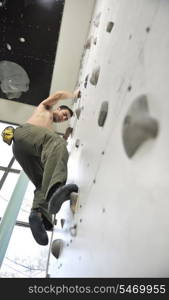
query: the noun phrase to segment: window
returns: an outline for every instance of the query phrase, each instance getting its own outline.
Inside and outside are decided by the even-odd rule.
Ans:
[[[0,208],[1,206],[0,213],[0,214],[1,219],[3,215],[14,188],[20,173],[21,168],[20,166],[15,164],[15,168],[14,166],[14,162],[15,160],[13,156],[12,150],[12,146],[10,146],[3,142],[2,137],[0,140],[0,153],[1,151],[0,160],[0,204],[1,202]],[[4,128],[11,125],[11,124],[5,123],[0,122],[0,133],[2,132]],[[17,125],[12,125],[15,129]]]
[[[14,227],[12,234],[2,266],[0,273],[0,277],[43,277],[45,276],[46,262],[48,255],[49,245],[45,247],[41,250],[39,246],[34,240],[29,227],[28,220],[34,194],[34,185],[29,181],[20,210],[18,216],[17,220],[16,225],[20,225]],[[0,219],[3,218],[6,208],[11,197],[16,184],[20,174],[21,167],[15,159],[14,159],[12,151],[12,144],[10,146],[3,142],[2,138],[0,138],[0,147],[1,151],[0,160]],[[0,122],[0,134],[4,128],[10,125],[10,124]],[[51,232],[47,234],[49,234],[49,238],[51,236]],[[16,127],[15,124],[11,126]]]

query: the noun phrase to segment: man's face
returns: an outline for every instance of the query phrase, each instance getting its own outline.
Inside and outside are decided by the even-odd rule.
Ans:
[[[53,113],[53,116],[54,122],[60,122],[67,121],[71,116],[69,110],[65,109],[61,109],[59,106]]]

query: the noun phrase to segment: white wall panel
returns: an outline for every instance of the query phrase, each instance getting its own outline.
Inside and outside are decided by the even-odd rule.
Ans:
[[[73,135],[69,142],[70,157],[69,162],[69,182],[76,182],[79,186],[79,200],[77,212],[74,217],[70,214],[69,202],[64,203],[58,217],[66,216],[65,226],[61,231],[65,245],[58,261],[51,255],[49,272],[51,277],[164,277],[169,275],[168,267],[169,263],[169,242],[168,238],[169,228],[169,220],[168,216],[169,204],[168,200],[169,190],[169,138],[168,134],[169,122],[168,114],[169,110],[169,88],[168,84],[169,72],[169,60],[168,56],[169,48],[169,2],[165,0],[129,0],[109,1],[98,0],[95,9],[88,36],[91,40],[91,46],[84,49],[84,54],[79,75],[79,84],[82,94],[81,99],[74,105],[74,109],[82,108],[79,119],[75,118],[71,121],[74,128]],[[158,135],[142,143],[133,156],[129,158],[124,148],[122,136],[123,122],[130,107],[139,96],[146,95],[150,114],[158,124]],[[108,115],[103,127],[98,127],[98,118],[101,105],[103,101],[107,101],[109,105]],[[100,73],[97,85],[91,85],[90,78],[93,70],[96,66],[100,66]],[[77,224],[77,235],[72,237],[69,231],[71,224]],[[107,25],[110,21],[115,23],[110,33],[106,31]],[[88,86],[84,87],[85,79],[89,73]],[[58,239],[58,229],[56,225],[54,239]],[[75,146],[77,138],[80,140],[80,147]],[[97,41],[94,45],[94,39],[97,35]]]

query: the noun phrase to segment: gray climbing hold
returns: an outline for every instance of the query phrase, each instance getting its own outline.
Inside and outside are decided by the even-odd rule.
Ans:
[[[100,66],[98,66],[95,68],[94,69],[91,76],[90,81],[91,84],[93,85],[97,85],[98,79],[99,79],[100,71]]]
[[[62,239],[57,239],[53,241],[52,244],[51,251],[55,258],[56,257],[58,259],[60,255],[64,245],[64,243]]]
[[[75,143],[75,147],[78,148],[79,148],[80,144],[80,139],[77,139]]]
[[[75,224],[69,228],[71,236],[74,237],[77,235],[77,224]]]
[[[122,135],[123,143],[127,156],[130,158],[135,154],[138,149],[145,141],[150,139],[152,138],[156,138],[158,133],[158,127],[159,129],[158,123],[156,119],[151,117],[149,111],[147,96],[145,95],[140,95],[132,104],[129,109],[123,123]]]
[[[93,40],[93,44],[96,45],[97,43],[97,38],[96,36]]]
[[[84,87],[87,88],[87,86],[89,74],[85,77]]]
[[[94,37],[90,36],[87,40],[84,46],[85,49],[90,49],[92,41],[92,38]]]
[[[107,117],[108,111],[108,102],[106,101],[104,101],[101,105],[99,116],[98,121],[98,125],[101,127],[103,127],[105,123]]]
[[[75,213],[77,209],[78,197],[78,193],[74,192],[72,192],[70,196],[70,207],[73,214],[75,214]]]
[[[77,108],[75,111],[77,118],[78,120],[80,118],[81,110],[81,108]]]

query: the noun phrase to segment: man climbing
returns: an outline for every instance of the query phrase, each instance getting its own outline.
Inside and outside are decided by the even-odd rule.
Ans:
[[[48,236],[46,230],[50,230],[53,228],[52,219],[52,213],[57,213],[65,200],[68,200],[71,192],[78,192],[78,187],[74,184],[66,184],[67,176],[67,170],[68,152],[66,146],[66,140],[57,134],[53,127],[53,123],[58,122],[62,122],[67,120],[74,114],[68,106],[62,105],[56,109],[52,108],[59,100],[64,99],[77,98],[81,95],[79,91],[72,93],[64,91],[58,91],[41,102],[35,110],[31,117],[26,122],[26,123],[16,128],[14,132],[13,147],[13,153],[16,159],[22,167],[24,171],[35,186],[33,204],[29,218],[29,222],[32,233],[37,243],[41,245],[48,245]]]

